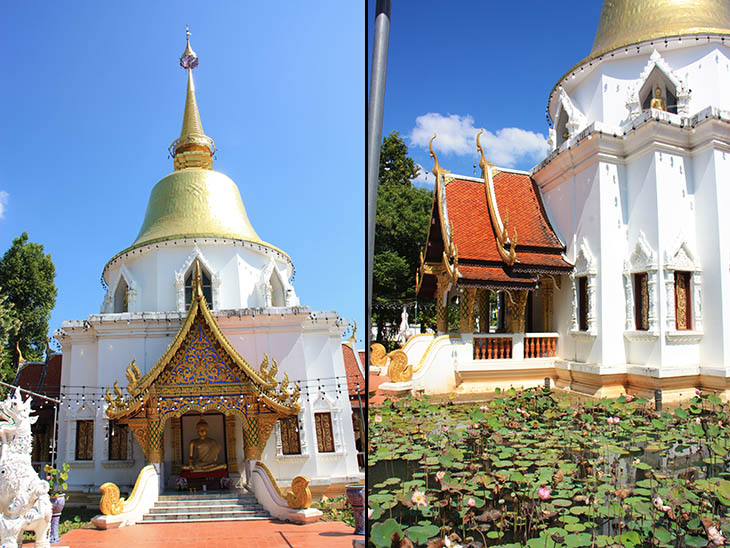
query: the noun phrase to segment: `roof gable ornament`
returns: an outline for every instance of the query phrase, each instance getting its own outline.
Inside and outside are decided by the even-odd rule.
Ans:
[[[497,245],[497,250],[501,258],[507,265],[512,266],[516,261],[517,229],[513,229],[513,238],[511,243],[508,234],[508,212],[506,212],[504,223],[502,222],[497,207],[494,190],[493,171],[492,164],[486,160],[485,154],[480,142],[480,137],[484,130],[482,128],[477,135],[476,140],[477,149],[481,156],[479,163],[484,181],[488,208],[494,231]],[[506,248],[509,244],[509,250]]]

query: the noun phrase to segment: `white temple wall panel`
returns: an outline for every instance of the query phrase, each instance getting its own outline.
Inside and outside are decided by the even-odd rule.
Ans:
[[[730,243],[727,232],[730,228],[727,212],[730,205],[730,195],[724,182],[730,180],[730,153],[707,147],[694,155],[692,172],[696,187],[695,193],[697,213],[695,220],[696,231],[698,235],[696,248],[702,260],[702,308],[704,336],[700,345],[701,353],[701,363],[713,366],[724,364],[723,368],[728,368],[728,342],[730,342],[730,327],[725,313],[730,305],[730,298],[728,294],[730,279],[728,272],[730,261]]]

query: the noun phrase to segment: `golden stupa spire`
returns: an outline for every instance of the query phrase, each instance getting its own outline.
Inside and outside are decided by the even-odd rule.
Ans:
[[[199,168],[212,169],[212,157],[215,151],[214,141],[204,133],[196,100],[193,76],[193,69],[198,66],[199,61],[197,55],[190,45],[190,28],[186,26],[186,47],[180,58],[180,66],[187,71],[188,75],[186,98],[181,135],[170,147],[170,153],[174,159],[174,166],[176,171],[187,168]]]

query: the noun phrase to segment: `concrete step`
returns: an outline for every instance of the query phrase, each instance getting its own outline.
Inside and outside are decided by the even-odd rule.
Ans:
[[[258,505],[241,506],[237,505],[221,505],[219,506],[207,506],[203,507],[199,506],[186,506],[162,507],[154,506],[149,513],[154,514],[185,513],[214,512],[247,511],[263,511],[262,507]]]
[[[230,511],[218,511],[202,512],[198,511],[192,512],[179,512],[159,514],[145,514],[142,521],[181,520],[223,519],[233,519],[237,520],[248,519],[267,519],[271,517],[264,511],[251,511],[234,510]]]
[[[256,520],[267,520],[272,519],[271,516],[256,517],[236,518],[227,517],[221,518],[189,518],[167,519],[143,520],[137,523],[142,524],[150,524],[173,523],[184,523],[207,522],[243,521]]]
[[[156,502],[156,506],[163,507],[188,506],[211,506],[234,505],[258,505],[258,502],[254,499],[246,499],[231,498],[227,499],[219,499],[205,500],[195,499],[170,501],[168,500]]]
[[[185,522],[270,519],[270,516],[251,494],[234,491],[227,492],[183,493],[167,492],[162,495],[148,513],[143,516],[141,523],[170,523]]]

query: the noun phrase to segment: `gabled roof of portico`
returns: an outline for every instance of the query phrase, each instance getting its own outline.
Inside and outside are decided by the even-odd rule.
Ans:
[[[417,281],[417,294],[430,296],[435,292],[439,276],[458,286],[497,289],[532,289],[537,287],[538,274],[558,274],[571,271],[572,265],[563,258],[565,247],[550,224],[537,186],[527,173],[497,167],[487,162],[477,137],[477,146],[482,155],[481,163],[482,178],[451,175],[440,167],[431,146],[431,155],[435,160],[433,172],[436,178],[431,220],[425,251],[422,255]]]
[[[258,370],[249,364],[236,350],[221,331],[210,311],[202,291],[199,262],[195,266],[194,296],[184,322],[170,345],[152,368],[143,377],[134,361],[126,369],[128,397],[123,399],[121,389],[114,383],[115,399],[107,389],[108,417],[115,419],[127,417],[137,412],[155,396],[170,398],[210,397],[217,395],[228,397],[246,395],[254,399],[271,412],[288,415],[297,413],[300,408],[299,398],[300,386],[289,387],[288,375],[280,382],[276,380],[277,364],[274,359],[269,367],[269,356],[265,357]]]

